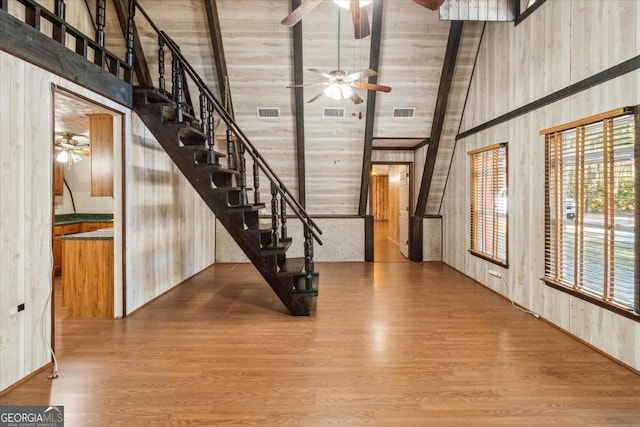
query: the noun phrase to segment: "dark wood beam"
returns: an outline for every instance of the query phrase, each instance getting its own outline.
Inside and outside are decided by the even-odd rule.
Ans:
[[[439,142],[441,138],[450,90],[463,28],[463,21],[452,21],[450,28],[438,93],[436,103],[425,163],[420,188],[419,194],[416,206],[415,215],[420,217],[424,214],[432,180],[437,156]]]
[[[228,80],[228,73],[219,17],[216,0],[203,0],[207,15],[209,33],[216,70],[217,81],[221,101],[228,110],[229,115],[234,118],[233,106],[230,88]]]
[[[550,94],[529,103],[463,132],[456,136],[456,140],[460,140],[472,135],[513,119],[542,107],[549,105],[567,97],[571,96],[616,78],[640,68],[640,55],[639,55],[593,75]]]
[[[367,202],[370,183],[370,177],[369,172],[371,168],[371,160],[373,141],[373,132],[376,108],[376,91],[369,90],[367,96],[366,121],[365,126],[363,163],[361,179],[359,209],[358,214],[362,217],[366,215]],[[379,71],[383,9],[383,1],[373,2],[373,11],[371,31],[370,59],[369,68],[376,71]],[[373,84],[377,84],[377,76],[373,76],[369,78],[369,83]]]
[[[304,207],[306,206],[306,179],[305,156],[305,140],[304,117],[304,92],[302,87],[297,87],[294,91],[296,140],[297,156],[298,198],[299,203]],[[303,51],[302,28],[302,23],[301,21],[292,27],[293,55],[293,62],[294,68],[293,73],[294,81],[294,85],[299,85],[303,84]],[[291,10],[294,10],[301,5],[301,0],[291,0]]]
[[[63,45],[6,12],[1,12],[0,17],[0,49],[39,67],[44,69],[128,107],[132,107],[132,94],[131,85],[105,70],[102,69]]]
[[[153,87],[153,80],[151,76],[142,45],[134,22],[134,36],[133,67],[138,80],[138,85],[142,87]],[[125,39],[127,38],[128,22],[128,0],[113,0],[113,3],[122,33]]]

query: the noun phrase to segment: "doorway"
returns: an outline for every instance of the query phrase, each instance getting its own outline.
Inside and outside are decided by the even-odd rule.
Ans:
[[[123,317],[124,288],[122,248],[122,208],[123,204],[122,181],[123,114],[88,99],[58,87],[53,89],[53,138],[52,149],[53,175],[53,215],[52,219],[53,239],[52,243],[53,261],[53,307],[52,314],[55,325],[69,315],[69,302],[63,288],[63,281],[76,283],[74,277],[90,277],[93,283],[97,283],[98,277],[112,276],[106,282],[111,292],[108,298],[114,298],[103,306],[112,308],[102,310],[112,317]],[[89,261],[75,238],[73,244],[81,262],[74,263],[65,276],[65,264],[72,263],[71,256],[65,262],[64,237],[79,233],[100,233],[94,237],[96,244],[90,247],[92,254],[96,254],[96,248],[107,248],[106,257],[92,257]],[[101,245],[111,237],[110,245]],[[78,317],[87,317],[84,313]]]
[[[411,173],[411,163],[373,163],[371,174],[370,212],[374,220],[374,262],[406,262],[409,257],[409,218],[411,203],[411,190],[412,186]]]

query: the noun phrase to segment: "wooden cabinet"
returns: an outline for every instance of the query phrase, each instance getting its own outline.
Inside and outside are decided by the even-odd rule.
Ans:
[[[113,174],[114,161],[113,148],[113,116],[108,114],[89,114],[90,131],[91,167],[91,174],[90,193],[92,197],[113,196],[113,183],[114,179]]]
[[[77,223],[54,226],[53,241],[54,276],[59,276],[62,274],[63,266],[63,258],[62,243],[59,237],[65,235],[86,232],[95,231],[99,229],[113,227],[113,222],[83,222],[81,223]]]
[[[97,240],[79,239],[77,240],[63,240],[64,273],[62,277],[62,285],[65,305],[69,308],[69,317],[93,317],[114,318],[114,267],[113,240]]]
[[[54,196],[60,196],[64,194],[64,164],[60,162],[53,160],[53,188]]]
[[[83,224],[82,222],[81,232],[90,232],[98,230],[104,228],[108,228],[113,227],[113,222],[84,222]]]
[[[59,237],[63,235],[63,226],[55,226],[53,234],[53,248],[54,270],[54,276],[58,276],[61,274],[62,262],[62,243]]]

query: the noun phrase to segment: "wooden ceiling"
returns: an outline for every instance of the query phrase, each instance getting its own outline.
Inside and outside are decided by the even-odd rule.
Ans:
[[[369,149],[385,146],[401,149],[414,148],[431,136],[451,23],[439,20],[439,14],[408,0],[385,0],[379,28],[376,28],[371,5],[368,13],[373,35],[358,41],[354,37],[350,11],[339,8],[332,0],[325,0],[301,21],[302,54],[303,83],[323,82],[324,77],[307,69],[314,68],[327,72],[340,68],[350,73],[370,67],[371,52],[378,52],[377,83],[393,87],[390,93],[376,93],[375,102],[368,109],[367,90],[355,89],[364,102],[357,106],[349,100],[335,101],[323,96],[313,103],[305,103],[323,88],[304,87],[302,108],[295,109],[295,91],[286,87],[294,84],[293,30],[279,23],[299,0],[138,0],[155,24],[169,34],[181,47],[181,51],[214,92],[224,97],[224,88],[219,87],[216,64],[220,62],[212,47],[210,28],[207,16],[207,5],[217,10],[231,98],[236,121],[294,193],[298,191],[297,153],[301,143],[297,140],[296,121],[302,122],[304,131],[304,163],[306,206],[311,213],[336,214],[355,214],[359,212],[365,153],[365,124],[370,121]],[[448,105],[461,113],[482,27],[482,23],[467,23],[456,65],[465,69],[452,86],[455,98]],[[136,23],[152,76],[157,76],[156,36],[138,12]],[[123,40],[118,40],[119,25],[111,3],[107,2],[107,47],[116,53],[124,52]],[[279,118],[259,119],[257,108],[278,108]],[[344,118],[327,118],[322,115],[325,108],[344,109]],[[394,107],[414,111],[412,118],[393,118]],[[460,115],[449,118],[444,130],[457,129]],[[380,32],[379,43],[371,46],[376,31]]]

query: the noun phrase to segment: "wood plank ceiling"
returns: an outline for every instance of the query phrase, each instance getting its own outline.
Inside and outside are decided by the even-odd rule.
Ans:
[[[423,145],[431,133],[451,22],[439,20],[439,15],[409,0],[385,0],[382,18],[377,83],[393,87],[391,93],[377,93],[372,117],[367,116],[367,90],[353,89],[365,101],[357,106],[349,100],[335,101],[323,96],[315,102],[304,104],[304,167],[299,170],[297,159],[295,91],[286,87],[294,83],[293,30],[279,23],[291,11],[291,2],[282,0],[138,0],[157,25],[168,33],[181,47],[183,53],[215,92],[221,93],[206,6],[207,1],[217,9],[235,117],[240,126],[294,193],[298,192],[298,172],[305,171],[306,207],[311,214],[355,215],[359,213],[365,144],[365,123],[371,118],[373,147],[391,146],[399,149]],[[325,78],[307,69],[314,68],[327,72],[340,68],[350,73],[369,68],[372,36],[359,40],[354,38],[350,12],[339,8],[333,1],[325,0],[302,20],[302,78],[305,83],[323,82]],[[151,72],[155,79],[157,59],[153,57],[155,37],[139,15],[137,24]],[[449,117],[443,129],[454,133],[441,138],[453,141],[466,90],[457,90],[457,117]],[[280,110],[280,118],[260,119],[257,115],[257,108],[276,108]],[[462,51],[467,56],[460,61],[470,68],[476,53],[473,43]],[[415,109],[414,118],[393,118],[393,108]],[[322,113],[325,108],[344,109],[344,118],[325,118]],[[303,98],[306,102],[321,90],[323,86],[310,86],[303,89]],[[466,72],[456,87],[467,88],[471,72]],[[471,35],[477,49],[481,24],[475,23],[476,29]],[[117,29],[117,18],[107,15],[107,28]],[[369,20],[373,27],[372,6],[369,6]],[[109,48],[116,52],[123,47],[114,45]],[[419,175],[414,186],[420,186]]]

